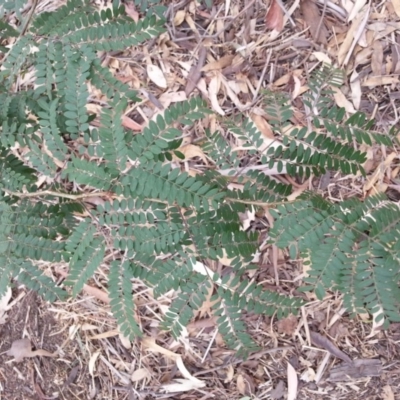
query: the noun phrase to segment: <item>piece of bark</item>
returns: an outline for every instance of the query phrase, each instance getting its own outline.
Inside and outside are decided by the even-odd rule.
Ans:
[[[358,360],[353,360],[353,364],[343,363],[331,369],[328,381],[333,382],[344,382],[367,377],[380,376],[382,369],[382,362],[378,359],[356,359]]]

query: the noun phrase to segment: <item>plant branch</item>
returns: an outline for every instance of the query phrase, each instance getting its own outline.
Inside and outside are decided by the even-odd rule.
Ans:
[[[2,189],[11,196],[23,198],[27,198],[45,196],[51,196],[69,199],[72,200],[81,200],[87,198],[95,197],[110,196],[110,192],[100,192],[84,193],[78,194],[62,193],[49,190],[34,192],[23,193],[13,192],[6,189]]]

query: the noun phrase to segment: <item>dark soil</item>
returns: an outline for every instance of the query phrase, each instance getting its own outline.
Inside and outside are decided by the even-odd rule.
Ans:
[[[67,342],[68,329],[64,329],[57,321],[47,305],[34,292],[29,292],[9,311],[7,321],[0,328],[0,372],[1,398],[7,400],[20,400],[83,399],[79,395],[79,383],[83,377],[80,372],[79,360],[75,360],[70,356],[74,354],[73,348],[79,344],[73,341]],[[44,349],[50,352],[59,351],[59,356],[54,358],[37,356],[25,359],[17,364],[12,357],[6,354],[14,341],[22,338],[30,339],[33,349]],[[13,299],[19,295],[17,291],[13,295]],[[68,343],[63,347],[64,342]]]

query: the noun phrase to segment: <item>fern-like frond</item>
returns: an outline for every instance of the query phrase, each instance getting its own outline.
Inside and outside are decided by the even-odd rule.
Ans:
[[[173,252],[179,250],[187,237],[181,216],[177,208],[173,207],[167,208],[165,204],[155,201],[128,201],[125,199],[120,201],[115,200],[112,204],[108,202],[103,207],[99,207],[99,222],[111,230],[114,241],[114,247],[125,251],[141,253],[154,254]]]
[[[278,156],[287,161],[286,167],[289,174],[299,173],[301,175],[310,176],[311,172],[317,175],[324,173],[328,170],[340,170],[344,173],[349,174],[349,173],[356,174],[359,170],[365,175],[362,165],[366,160],[366,154],[359,151],[349,145],[338,142],[327,136],[313,132],[307,133],[307,128],[293,129],[289,136],[284,135],[282,144],[286,147],[279,148],[274,153],[273,149],[269,150],[268,154],[272,157],[276,158]]]
[[[39,144],[34,140],[28,140],[28,145],[30,150],[27,154],[27,159],[30,163],[34,169],[46,176],[53,177],[56,173],[58,168],[55,162],[52,157],[44,152],[39,146]]]
[[[52,98],[52,94],[53,86],[56,83],[53,65],[54,60],[56,51],[55,46],[53,42],[43,43],[39,45],[38,51],[36,54],[36,79],[35,84],[37,85],[36,92],[39,94],[45,93],[50,100]]]
[[[35,291],[41,295],[45,300],[52,302],[59,299],[64,299],[67,297],[67,293],[61,288],[56,285],[51,278],[47,277],[43,273],[39,268],[29,261],[16,260],[16,265],[14,266],[14,270],[16,270],[18,264],[19,270],[15,275],[18,281],[23,284],[28,288]]]
[[[80,184],[85,185],[104,190],[108,190],[113,185],[113,181],[117,176],[116,172],[107,170],[103,165],[97,165],[96,163],[88,161],[84,159],[72,158],[72,159],[67,168],[63,172],[64,177],[68,176],[69,181],[75,181]]]
[[[57,99],[47,102],[43,99],[39,99],[38,102],[43,111],[38,113],[39,119],[40,129],[43,135],[43,138],[47,149],[53,157],[61,162],[65,162],[68,153],[68,149],[61,136],[59,128],[57,122],[57,108],[59,100]]]
[[[293,117],[294,113],[291,105],[287,96],[283,93],[268,91],[263,92],[263,103],[265,111],[268,116],[268,120],[271,127],[275,133],[280,134],[286,130],[288,126],[290,121]]]
[[[231,169],[231,175],[233,175],[240,164],[240,159],[236,153],[232,151],[232,147],[223,136],[220,132],[216,132],[212,133],[208,130],[206,130],[206,140],[202,146],[203,150],[219,169]]]
[[[21,37],[13,44],[11,48],[2,61],[2,65],[3,69],[0,73],[0,85],[3,85],[6,90],[10,90],[13,83],[20,70],[25,63],[34,45],[34,38],[28,34]]]
[[[98,51],[102,51],[122,50],[130,46],[137,45],[144,41],[160,34],[164,29],[162,20],[158,20],[154,17],[147,17],[137,22],[119,21],[108,21],[99,26],[90,26],[74,31],[63,36],[63,41],[72,45],[90,45],[93,50]]]
[[[24,185],[32,185],[36,180],[35,171],[27,166],[11,153],[5,149],[0,149],[0,189],[4,188],[11,191],[18,191],[22,189]]]
[[[328,133],[335,138],[339,138],[347,143],[351,143],[355,140],[357,143],[370,145],[374,142],[388,146],[392,146],[394,141],[394,136],[374,131],[372,127],[375,121],[371,120],[367,120],[365,114],[359,111],[347,118],[344,108],[339,108],[335,105],[328,108],[322,109],[318,116],[314,117],[313,122],[316,128],[325,128]]]
[[[218,292],[219,297],[213,297],[211,301],[219,299],[218,307],[214,306],[214,313],[217,318],[217,324],[219,333],[221,334],[228,347],[236,350],[236,356],[242,358],[246,358],[249,353],[259,350],[258,346],[247,332],[247,327],[241,319],[242,315],[242,310],[238,304],[238,294],[220,290]]]
[[[66,245],[66,249],[72,256],[69,261],[70,265],[70,269],[66,284],[73,287],[71,288],[75,297],[82,289],[86,281],[91,277],[102,262],[104,257],[105,249],[104,241],[102,237],[95,236],[95,230],[94,225],[90,224],[90,220],[85,220],[75,228]]]
[[[148,286],[153,288],[155,297],[161,296],[171,290],[178,290],[182,282],[187,280],[193,272],[192,262],[186,253],[182,251],[178,251],[174,256],[164,260],[158,259],[151,255],[144,253],[136,253],[132,259],[132,269],[134,277],[140,279]]]
[[[8,23],[2,19],[0,21],[0,35],[2,38],[17,37],[19,36],[19,32]],[[3,7],[8,3],[3,0],[0,4],[0,10],[1,8],[0,14],[0,18],[4,17],[2,16]]]
[[[15,278],[21,283],[41,294],[46,300],[53,301],[59,298],[64,298],[66,293],[60,288],[36,266],[32,260],[60,261],[64,248],[64,243],[55,240],[62,226],[62,216],[57,211],[39,203],[33,206],[26,202],[17,206],[8,204],[1,198],[0,205],[0,256],[1,266],[0,293],[4,293],[11,278]]]
[[[231,133],[233,133],[237,138],[243,142],[243,147],[247,150],[250,155],[261,155],[269,146],[265,143],[261,133],[257,128],[254,122],[249,118],[242,118],[238,117],[233,120],[226,122],[227,127]],[[266,164],[266,159],[261,159],[262,164]]]
[[[334,105],[333,97],[334,91],[331,87],[339,87],[343,85],[344,81],[344,72],[340,69],[336,68],[331,65],[324,64],[321,68],[317,69],[310,78],[308,84],[310,91],[304,94],[303,100],[308,109],[313,115],[317,115],[321,110],[328,109]]]
[[[363,203],[353,199],[336,205],[332,204],[314,195],[310,200],[299,201],[279,207],[276,214],[277,219],[270,233],[273,240],[279,247],[292,247],[291,256],[296,257],[296,247],[308,261],[309,266],[308,275],[304,280],[307,285],[301,290],[314,290],[319,298],[323,298],[326,290],[338,290],[345,294],[345,306],[352,312],[359,312],[364,308],[374,314],[376,318],[397,321],[400,307],[400,290],[398,286],[400,253],[398,243],[400,239],[400,208],[382,196],[371,197]]]
[[[89,129],[88,120],[88,115],[86,110],[86,106],[89,95],[86,82],[89,76],[91,63],[91,59],[86,59],[78,53],[74,51],[71,47],[65,46],[67,62],[66,75],[65,100],[65,111],[64,115],[67,119],[65,123],[67,127],[66,129],[74,139],[80,133]]]
[[[90,79],[91,83],[97,88],[102,91],[102,93],[110,99],[119,99],[122,95],[131,100],[136,102],[140,100],[137,96],[137,92],[129,88],[129,86],[123,83],[117,79],[111,74],[110,70],[102,66],[99,60],[95,59],[91,64]]]
[[[10,280],[14,277],[14,273],[13,264],[10,263],[7,257],[2,254],[0,249],[0,262],[2,267],[0,269],[1,272],[0,277],[0,296],[2,297],[7,291],[10,285]],[[0,247],[3,240],[3,239],[1,235],[0,236]]]
[[[205,184],[194,177],[190,177],[186,172],[181,172],[178,168],[172,169],[169,164],[163,165],[160,162],[156,163],[150,161],[146,164],[141,164],[137,167],[132,169],[127,176],[124,177],[122,183],[128,189],[132,195],[137,196],[148,197],[165,201],[172,205],[175,202],[181,206],[193,204],[197,208],[203,207],[206,211],[211,207],[218,208],[218,202],[225,194],[213,185]]]
[[[125,99],[120,101],[115,101],[110,104],[111,108],[109,109],[103,108],[100,120],[101,127],[100,127],[99,131],[100,146],[97,147],[97,154],[107,162],[109,169],[118,171],[119,173],[126,169],[127,157],[128,152],[127,145],[125,141],[125,134],[122,125],[122,115],[128,105]]]
[[[180,290],[176,298],[174,299],[165,315],[164,320],[161,325],[162,328],[170,330],[173,336],[177,339],[181,336],[184,326],[185,328],[192,319],[194,315],[194,311],[199,309],[205,301],[210,288],[211,283],[208,277],[197,273],[193,272],[186,281],[182,281],[180,284]]]
[[[33,22],[33,30],[38,36],[57,35],[61,35],[72,30],[76,29],[76,21],[79,21],[81,15],[91,14],[93,11],[87,0],[68,0],[67,4],[52,12],[45,12],[38,15]]]
[[[135,311],[135,305],[133,300],[132,285],[131,279],[133,278],[132,268],[128,261],[122,262],[115,261],[111,263],[108,284],[111,310],[118,323],[120,331],[124,336],[132,340],[136,337],[141,337],[142,333],[134,317]]]
[[[159,159],[164,162],[163,154],[169,149],[169,143],[181,137],[183,133],[182,130],[176,127],[180,125],[192,125],[194,121],[204,118],[210,112],[205,102],[200,98],[193,98],[189,101],[176,103],[167,109],[164,113],[157,116],[156,121],[150,121],[147,127],[144,128],[142,135],[137,135],[133,140],[130,146],[129,157],[133,160],[137,160],[143,163],[153,160]]]
[[[6,234],[6,241],[9,252],[20,258],[29,258],[34,260],[57,261],[61,261],[65,243],[55,240],[59,232],[65,232],[65,227],[62,226],[63,215],[59,213],[53,213],[49,211],[49,207],[41,203],[33,205],[27,202],[23,202],[17,206],[13,205],[8,209],[3,212],[8,216],[8,222],[2,221],[1,228]]]
[[[310,267],[301,290],[314,290],[320,299],[329,290],[342,291],[344,304],[351,313],[371,312],[377,320],[398,321],[400,297],[400,250],[399,207],[381,197],[332,204],[317,196],[305,195],[293,202],[285,202],[293,189],[272,176],[277,173],[308,176],[334,170],[355,174],[361,172],[366,156],[355,147],[361,143],[390,145],[394,134],[383,135],[372,131],[372,124],[360,112],[348,118],[344,110],[334,106],[334,93],[343,81],[342,73],[329,65],[311,75],[308,91],[302,98],[311,129],[294,126],[296,113],[289,96],[273,92],[264,93],[264,113],[274,136],[262,134],[253,120],[244,116],[220,121],[221,133],[206,131],[201,148],[213,165],[188,171],[179,163],[184,157],[180,151],[184,138],[192,134],[193,124],[211,113],[207,105],[200,97],[176,103],[160,113],[139,133],[123,129],[122,119],[130,100],[138,102],[137,92],[113,76],[97,53],[123,50],[154,37],[164,30],[164,19],[153,5],[160,0],[135,0],[136,5],[145,7],[146,17],[137,23],[132,21],[118,0],[105,10],[96,11],[89,0],[70,0],[56,11],[36,15],[32,27],[21,13],[24,0],[0,0],[0,14],[10,13],[20,27],[16,30],[0,21],[0,33],[13,38],[11,48],[0,47],[4,56],[0,80],[0,295],[5,292],[10,279],[17,279],[49,300],[64,296],[65,292],[39,270],[42,263],[68,262],[69,274],[65,282],[76,296],[99,266],[111,259],[109,279],[110,306],[122,333],[131,340],[142,332],[134,317],[132,279],[140,279],[158,297],[168,294],[173,300],[161,326],[171,330],[176,340],[204,304],[217,316],[217,328],[227,345],[243,356],[257,348],[241,318],[245,312],[282,317],[295,312],[304,304],[302,300],[271,291],[247,278],[247,274],[258,268],[254,263],[260,244],[259,229],[245,231],[242,214],[279,203],[270,237],[280,247],[288,246],[291,257],[303,256]],[[97,115],[88,115],[89,85],[93,85],[108,98],[99,115],[100,128],[91,130],[90,123]],[[16,78],[27,72],[35,74],[32,89],[25,90],[26,85],[15,85]],[[93,200],[89,208],[85,206],[87,196]],[[218,273],[214,272],[215,260],[218,264]],[[93,193],[81,192],[97,188]]]

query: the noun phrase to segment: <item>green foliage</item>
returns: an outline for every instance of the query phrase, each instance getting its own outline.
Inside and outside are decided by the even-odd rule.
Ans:
[[[353,313],[369,312],[374,315],[378,322],[382,320],[399,322],[400,290],[398,284],[400,277],[400,210],[399,205],[387,200],[384,196],[375,196],[367,199],[363,202],[353,199],[336,204],[332,204],[318,196],[309,194],[308,198],[295,203],[282,205],[273,211],[277,220],[270,233],[273,240],[279,247],[292,247],[294,257],[299,251],[309,267],[308,276],[304,279],[305,285],[299,290],[307,291],[314,290],[319,299],[323,299],[327,290],[338,290],[344,294],[344,306]]]
[[[27,201],[22,201],[17,205],[8,205],[9,199],[2,197],[0,203],[0,257],[2,272],[2,277],[0,281],[0,295],[5,293],[9,280],[14,277],[31,289],[37,290],[46,299],[52,301],[61,297],[65,297],[65,292],[55,285],[53,281],[42,273],[38,266],[42,262],[60,262],[63,257],[65,242],[56,238],[65,238],[69,231],[67,227],[63,224],[64,214],[59,206],[47,206],[42,203],[33,204]]]
[[[332,68],[321,68],[311,80],[309,94],[303,99],[316,130],[292,128],[293,109],[288,98],[281,94],[265,92],[265,107],[275,138],[265,138],[252,121],[244,116],[220,121],[220,132],[205,131],[200,145],[212,167],[203,173],[193,176],[180,168],[182,139],[196,122],[207,117],[210,111],[204,100],[196,98],[174,104],[151,120],[141,134],[128,133],[121,123],[129,102],[138,102],[138,94],[116,78],[101,64],[97,52],[118,51],[156,36],[163,31],[163,20],[154,13],[135,23],[124,13],[124,7],[115,1],[110,9],[99,13],[91,8],[89,1],[71,0],[55,12],[38,14],[26,31],[17,33],[5,23],[0,25],[1,33],[18,39],[5,55],[0,80],[0,295],[5,292],[10,279],[16,279],[51,301],[64,296],[68,290],[76,296],[99,267],[109,268],[109,293],[111,308],[123,334],[130,338],[142,335],[136,319],[131,282],[137,279],[151,289],[157,298],[174,289],[175,295],[161,325],[177,339],[204,303],[209,304],[217,318],[218,329],[228,345],[243,356],[257,348],[241,318],[243,312],[282,318],[297,311],[304,303],[302,299],[273,291],[248,279],[249,273],[258,274],[254,259],[260,243],[259,232],[243,229],[242,213],[281,204],[275,211],[277,221],[270,235],[279,247],[290,246],[293,258],[299,251],[310,260],[310,272],[303,290],[313,289],[321,299],[327,289],[343,292],[345,306],[353,312],[366,310],[388,320],[398,320],[399,300],[399,208],[382,198],[372,198],[364,203],[350,202],[334,205],[314,196],[292,202],[285,201],[293,189],[269,175],[284,173],[297,177],[323,174],[328,170],[364,175],[362,165],[367,157],[355,147],[360,143],[391,144],[392,136],[371,131],[371,124],[359,113],[347,119],[344,110],[333,107],[331,85],[340,85],[342,74]],[[108,98],[99,115],[100,129],[90,127],[92,117],[86,111],[90,83]],[[40,267],[55,262],[67,265],[70,271],[62,289]],[[34,89],[14,91],[16,76],[28,70],[35,70]],[[100,204],[89,209],[80,200],[92,197],[101,197]],[[211,267],[216,262],[224,263],[218,275]],[[18,12],[10,2],[4,10]],[[149,4],[140,0],[136,5]]]

